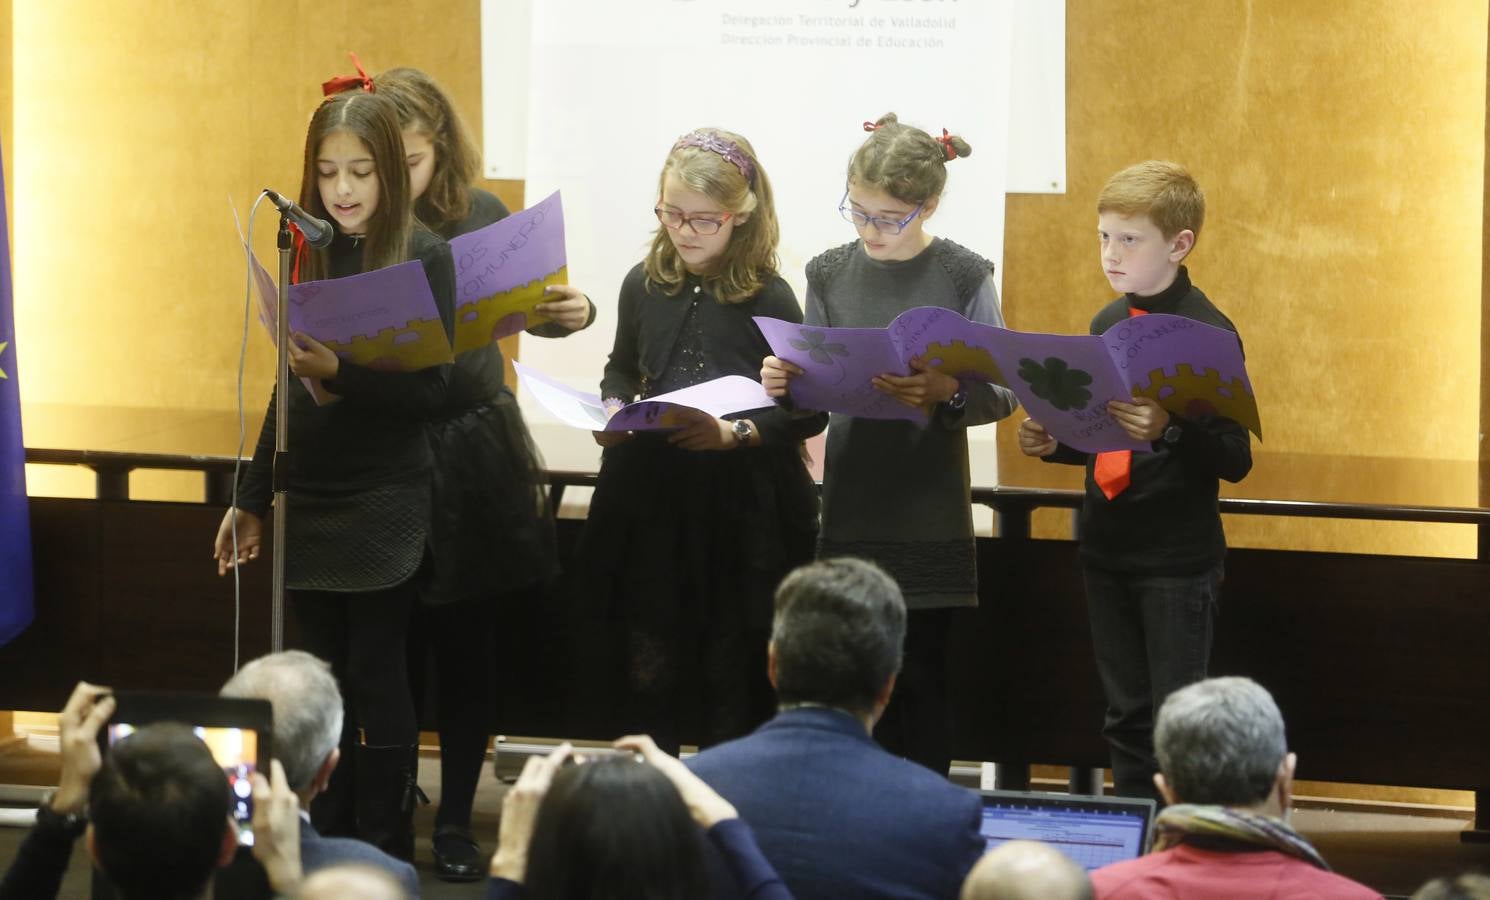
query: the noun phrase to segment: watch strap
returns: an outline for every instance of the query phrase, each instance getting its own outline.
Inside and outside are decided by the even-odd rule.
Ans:
[[[755,431],[748,419],[738,419],[733,422],[731,429],[736,441],[736,447],[742,447],[748,446],[749,442]]]
[[[44,796],[36,814],[37,827],[75,839],[84,833],[88,825],[88,819],[85,812],[59,813],[51,806],[56,793],[55,788]]]

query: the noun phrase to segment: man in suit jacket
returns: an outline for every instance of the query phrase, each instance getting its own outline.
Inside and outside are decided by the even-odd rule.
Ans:
[[[749,736],[705,750],[688,762],[689,767],[736,807],[755,833],[761,848],[798,900],[817,898],[952,898],[982,851],[979,797],[918,765],[885,752],[870,738],[873,726],[889,701],[900,665],[906,618],[903,596],[894,581],[874,564],[847,558],[821,561],[796,569],[778,587],[767,669],[778,696],[779,714]]]
[[[420,897],[419,881],[413,867],[366,842],[350,838],[321,836],[314,828],[307,813],[311,799],[324,790],[340,758],[339,741],[343,725],[343,702],[335,679],[326,663],[302,650],[269,654],[247,664],[222,687],[222,696],[266,699],[272,705],[274,752],[283,765],[290,788],[298,795],[301,806],[300,846],[302,867],[307,876],[319,869],[344,863],[361,863],[384,870],[394,877],[413,899]]]

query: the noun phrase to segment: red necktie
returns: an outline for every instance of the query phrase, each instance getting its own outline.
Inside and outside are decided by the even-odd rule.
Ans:
[[[1106,451],[1097,454],[1094,465],[1094,480],[1099,488],[1109,501],[1113,500],[1130,485],[1132,450]],[[1147,311],[1130,306],[1128,310],[1129,317],[1144,315]]]

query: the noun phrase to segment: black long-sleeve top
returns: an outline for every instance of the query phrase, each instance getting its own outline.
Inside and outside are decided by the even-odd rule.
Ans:
[[[424,475],[432,461],[423,423],[445,403],[452,366],[445,364],[407,373],[384,372],[342,360],[336,378],[325,382],[325,388],[341,398],[319,407],[299,379],[292,376],[289,386],[289,488],[343,491],[408,481]],[[448,243],[420,227],[410,240],[410,256],[421,261],[447,334],[453,339],[455,281],[454,266]],[[253,459],[239,483],[238,507],[262,517],[272,500],[271,474],[276,433],[276,400],[272,393]],[[337,232],[330,249],[330,277],[344,277],[362,272],[362,241]]]
[[[39,821],[27,834],[0,883],[0,900],[48,900],[57,896],[67,869],[75,841],[75,836],[66,834],[58,828]]]
[[[503,353],[496,341],[488,345],[464,352],[457,356],[451,375],[449,389],[444,403],[436,418],[457,416],[476,406],[495,400],[504,389],[505,369]],[[478,230],[506,218],[510,212],[498,197],[482,189],[470,187],[470,210],[464,219],[449,224],[439,232],[446,240]],[[546,322],[527,330],[529,334],[550,338],[562,338],[572,333],[558,322]],[[594,322],[596,307],[591,302],[585,328]]]
[[[1129,486],[1110,502],[1096,484],[1093,473],[1095,456],[1062,444],[1046,461],[1086,466],[1085,495],[1079,521],[1080,552],[1084,564],[1113,573],[1145,575],[1184,575],[1201,573],[1221,562],[1227,550],[1218,505],[1219,479],[1238,483],[1250,470],[1252,462],[1248,430],[1233,420],[1221,416],[1188,418],[1170,414],[1182,433],[1176,444],[1154,441],[1153,452],[1134,452]],[[1186,267],[1181,267],[1173,284],[1157,295],[1145,298],[1129,294],[1111,301],[1091,320],[1090,333],[1099,334],[1128,317],[1130,307],[1148,312],[1182,316],[1235,332],[1235,326],[1190,281]]]
[[[774,274],[754,296],[736,303],[721,303],[693,276],[677,295],[669,295],[647,280],[643,264],[638,263],[627,275],[620,290],[616,336],[601,384],[601,397],[629,402],[663,375],[698,289],[697,314],[710,367],[717,376],[739,375],[758,380],[762,360],[772,352],[752,317],[762,315],[801,324],[802,311],[789,284]],[[779,407],[748,415],[759,433],[761,446],[791,445],[821,432],[827,425],[827,415],[794,413]]]

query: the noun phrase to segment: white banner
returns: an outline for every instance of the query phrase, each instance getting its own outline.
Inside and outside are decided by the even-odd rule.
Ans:
[[[1005,0],[544,0],[533,5],[527,194],[540,197],[559,187],[564,191],[571,282],[590,293],[602,312],[594,328],[562,341],[524,341],[523,360],[573,384],[597,383],[612,341],[616,292],[626,271],[642,257],[657,225],[653,215],[659,170],[675,138],[698,126],[718,126],[741,133],[753,143],[774,186],[782,229],[782,275],[803,295],[805,262],[825,249],[855,239],[855,231],[836,212],[850,155],[866,136],[860,125],[889,111],[938,135],[943,126],[969,140],[974,155],[948,164],[949,183],[929,229],[999,261],[1002,252],[1009,88],[1010,8]]]

